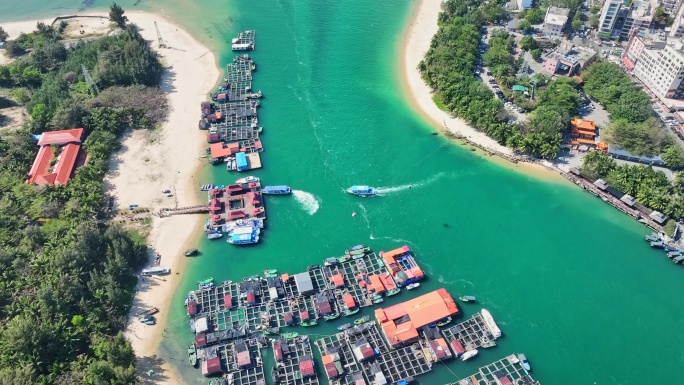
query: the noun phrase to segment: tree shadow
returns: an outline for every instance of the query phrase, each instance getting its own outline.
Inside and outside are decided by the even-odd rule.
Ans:
[[[162,75],[162,79],[160,85],[160,89],[163,93],[168,94],[175,93],[176,89],[174,82],[176,79],[176,73],[171,67],[167,67]]]
[[[136,367],[137,373],[141,384],[163,384],[168,382],[169,378],[162,367],[165,361],[156,355],[151,355],[153,356],[137,357]]]

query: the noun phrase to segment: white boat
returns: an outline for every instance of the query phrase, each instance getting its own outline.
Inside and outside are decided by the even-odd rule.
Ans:
[[[366,196],[373,196],[377,194],[377,190],[374,188],[369,186],[363,185],[355,185],[345,190],[347,191],[346,192],[353,195],[365,197]]]
[[[147,268],[141,271],[141,275],[143,276],[160,275],[166,275],[171,273],[171,269],[158,266]]]
[[[216,239],[217,239],[221,238],[223,234],[220,232],[214,231],[216,232],[210,232],[207,234],[207,238],[211,240]]]
[[[412,283],[406,286],[406,288],[407,290],[411,290],[419,287],[420,285],[420,283],[416,282],[417,283]]]
[[[502,334],[501,331],[495,322],[488,310],[484,309],[482,309],[481,314],[483,318],[485,325],[495,339],[501,337]]]
[[[241,178],[236,180],[236,183],[240,184],[241,183],[247,183],[258,182],[261,180],[257,177],[253,176],[246,176],[248,177]]]
[[[478,354],[478,350],[476,349],[472,350],[469,350],[462,354],[460,358],[462,361],[466,361],[474,357]]]
[[[518,358],[519,358],[521,364],[525,370],[530,371],[531,369],[531,367],[525,355],[521,353],[522,354],[518,354]]]

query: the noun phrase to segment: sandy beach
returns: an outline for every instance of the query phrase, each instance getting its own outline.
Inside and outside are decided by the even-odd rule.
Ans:
[[[105,182],[106,193],[113,195],[120,210],[133,203],[156,210],[162,207],[188,206],[198,203],[196,189],[200,182],[196,178],[204,159],[200,158],[203,152],[204,134],[197,129],[199,105],[220,78],[214,51],[200,43],[178,25],[156,14],[126,11],[129,22],[138,25],[142,34],[160,54],[160,59],[166,68],[161,88],[168,96],[171,109],[167,122],[156,131],[136,131],[127,133],[122,142],[122,149],[113,155]],[[202,218],[198,216],[176,216],[167,218],[153,217],[152,228],[148,240],[150,247],[161,254],[161,266],[172,268],[172,275],[166,277],[166,281],[148,280],[140,282],[133,303],[132,314],[141,308],[158,307],[157,326],[146,326],[132,317],[126,332],[138,357],[140,377],[146,382],[176,384],[180,382],[169,366],[157,356],[157,350],[166,321],[171,299],[177,286],[184,259],[182,252],[196,239]],[[88,36],[95,30],[106,31],[107,20],[99,18],[84,18],[78,20],[74,28],[76,34]],[[34,30],[38,20],[1,24],[11,36]],[[158,26],[168,48],[158,48],[154,21]],[[106,15],[103,11],[83,14],[90,16]],[[161,193],[165,189],[171,190],[173,197]],[[55,18],[43,20],[49,25]],[[149,377],[146,373],[152,369],[155,373]]]

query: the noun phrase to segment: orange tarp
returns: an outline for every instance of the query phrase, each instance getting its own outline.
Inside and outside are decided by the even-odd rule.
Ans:
[[[333,362],[333,356],[330,354],[322,356],[322,361],[324,365]]]
[[[352,295],[351,294],[347,294],[343,296],[344,303],[345,302],[346,309],[352,309],[356,307],[356,304]]]
[[[330,282],[332,282],[335,287],[337,287],[344,286],[344,282],[343,277],[339,274],[335,274],[330,277]]]
[[[386,291],[386,290],[379,276],[377,275],[371,275],[367,278],[369,278],[373,287],[375,292],[380,293]]]
[[[239,151],[239,144],[235,142],[233,143],[227,143],[224,148],[224,145],[222,142],[210,144],[210,149],[212,158],[221,158],[233,155]]]

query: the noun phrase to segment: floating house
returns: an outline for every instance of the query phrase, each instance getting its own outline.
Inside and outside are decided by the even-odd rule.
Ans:
[[[315,377],[315,372],[313,358],[309,355],[304,355],[299,358],[299,369],[302,377]]]
[[[384,252],[382,251],[379,253],[384,263],[397,285],[401,287],[405,286],[411,283],[417,282],[425,277],[424,273],[420,268],[411,254],[408,246],[402,246],[402,247],[392,250]]]
[[[448,293],[446,289],[442,288],[410,300],[387,308],[375,310],[375,315],[378,321],[388,343],[393,347],[400,347],[417,340],[419,336],[419,331],[428,326],[431,326],[451,316],[457,315],[459,311],[454,299]]]
[[[302,295],[313,293],[314,289],[312,280],[309,271],[300,273],[294,275],[295,283],[299,294]]]
[[[81,152],[81,139],[83,135],[83,128],[76,128],[74,129],[45,132],[37,136],[38,142],[37,143],[40,148],[32,166],[28,174],[27,184],[48,185],[67,185],[68,182],[76,168],[85,163],[86,159],[85,153]]]
[[[322,361],[327,375],[330,380],[336,379],[343,372],[343,368],[341,366],[338,352],[331,354],[327,354],[322,356]]]

